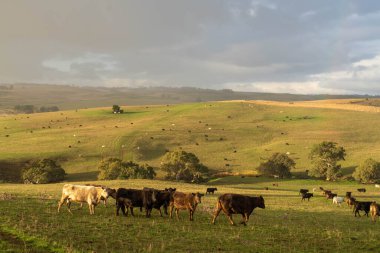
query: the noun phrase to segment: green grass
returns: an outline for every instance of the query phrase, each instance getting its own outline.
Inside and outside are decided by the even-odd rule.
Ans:
[[[346,148],[347,158],[342,164],[347,172],[369,157],[375,158],[380,156],[380,129],[374,126],[380,125],[380,114],[345,110],[274,106],[237,102],[215,102],[162,106],[133,106],[124,108],[127,113],[120,115],[110,114],[110,108],[99,108],[28,115],[9,115],[0,117],[0,161],[23,161],[42,158],[57,158],[69,174],[68,179],[79,180],[95,180],[97,164],[104,157],[122,157],[126,160],[131,160],[156,166],[160,166],[160,159],[166,150],[183,150],[195,153],[206,166],[217,171],[229,171],[245,174],[253,173],[254,169],[274,152],[288,152],[297,163],[295,171],[304,171],[311,166],[308,155],[312,146],[323,141],[334,141]],[[227,162],[230,166],[224,166]]]
[[[63,208],[59,214],[56,212],[57,204],[63,184],[39,185],[27,185],[5,184],[0,185],[0,193],[14,194],[14,199],[0,200],[0,231],[10,231],[13,235],[18,236],[18,240],[2,242],[15,246],[16,242],[25,241],[30,249],[45,249],[37,252],[53,251],[60,252],[205,252],[375,252],[380,245],[379,223],[373,224],[368,217],[355,218],[348,206],[337,207],[318,193],[308,202],[302,202],[298,193],[299,188],[311,188],[322,186],[342,195],[348,190],[361,200],[380,200],[377,189],[372,186],[367,186],[367,193],[356,193],[355,189],[363,186],[350,182],[342,182],[334,183],[315,180],[275,180],[267,178],[239,177],[226,177],[209,183],[218,187],[218,193],[204,197],[195,214],[195,221],[189,222],[187,211],[180,211],[180,221],[159,216],[157,211],[153,210],[151,218],[146,218],[136,209],[136,217],[115,216],[114,200],[109,200],[109,207],[97,206],[95,216],[90,216],[86,205],[81,211],[77,209],[78,205],[73,205],[75,209],[72,216]],[[218,218],[215,225],[210,224],[217,196],[229,192],[254,195],[263,195],[267,209],[256,209],[246,227],[241,225],[231,226],[223,213]],[[204,192],[208,185],[196,185],[154,180],[130,180],[126,181],[106,181],[101,183],[114,187],[123,187],[140,188],[144,186],[162,188],[172,186],[183,192]],[[238,222],[241,218],[234,214],[234,220]],[[272,183],[278,183],[279,187],[272,187]],[[263,188],[269,187],[268,192]]]

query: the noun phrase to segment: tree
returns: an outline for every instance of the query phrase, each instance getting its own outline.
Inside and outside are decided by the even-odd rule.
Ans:
[[[25,183],[42,184],[63,181],[66,174],[64,170],[56,161],[49,159],[42,159],[42,160],[32,163],[32,165],[24,169],[22,173],[22,178]]]
[[[262,174],[271,176],[278,175],[280,178],[289,177],[291,176],[290,170],[295,167],[296,162],[287,155],[288,154],[280,153],[275,153],[265,162],[260,164],[258,168],[258,171]]]
[[[16,105],[14,108],[15,111],[23,113],[30,114],[35,112],[35,107],[32,105]]]
[[[370,158],[366,160],[363,163],[358,166],[353,174],[353,177],[357,180],[363,183],[373,183],[380,179],[380,163]]]
[[[207,167],[202,164],[195,154],[182,151],[173,151],[165,154],[161,162],[161,169],[166,172],[166,179],[173,180],[198,183],[205,181],[205,177],[207,177],[209,171]]]
[[[138,164],[131,161],[127,162],[123,162],[122,160],[115,158],[107,158],[109,159],[102,160],[97,168],[101,171],[100,172],[97,179],[102,180],[127,179],[134,179],[138,178],[143,179],[153,179],[156,175],[154,168],[146,164],[142,166]]]
[[[116,113],[114,114],[119,113],[123,113],[124,112],[119,105],[113,105],[112,109],[113,113]]]
[[[324,142],[314,146],[309,154],[309,158],[312,160],[313,166],[309,171],[309,175],[323,178],[327,180],[335,180],[339,175],[341,170],[341,166],[337,164],[338,161],[345,160],[346,153],[344,148],[336,145],[338,143],[324,141]]]

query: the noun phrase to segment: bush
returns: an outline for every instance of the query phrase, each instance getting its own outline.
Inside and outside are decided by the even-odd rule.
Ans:
[[[287,155],[283,153],[275,153],[265,162],[260,164],[260,165],[257,170],[262,174],[270,176],[278,175],[280,178],[284,178],[292,176],[291,175],[290,170],[295,167],[296,162]]]
[[[327,180],[334,180],[338,178],[341,174],[341,166],[337,164],[337,162],[345,159],[346,154],[344,148],[337,146],[337,143],[331,142],[323,142],[314,146],[310,154],[309,153],[309,158],[312,160],[313,166],[309,172],[311,176],[319,177],[323,178]]]
[[[127,179],[151,179],[155,178],[156,174],[154,168],[148,165],[140,165],[131,161],[127,162],[123,162],[122,160],[115,158],[107,158],[109,159],[102,160],[99,165],[98,168],[100,172],[98,176],[98,180],[104,180]]]
[[[113,113],[120,113],[118,114],[124,113],[124,110],[122,109],[121,108],[119,105],[113,105],[112,109]]]
[[[201,163],[195,154],[182,151],[173,151],[165,154],[161,162],[161,169],[166,172],[166,179],[179,181],[199,183],[204,182],[206,177],[208,177],[208,172],[209,172],[208,168]]]
[[[63,168],[59,165],[54,160],[48,159],[42,159],[42,160],[35,162],[29,167],[25,168],[22,173],[22,178],[24,183],[43,184],[63,181],[66,174]]]
[[[380,179],[380,163],[370,158],[366,160],[363,163],[358,166],[353,174],[353,176],[356,180],[361,182],[364,183],[373,183]]]
[[[16,105],[14,108],[15,111],[22,113],[30,114],[35,112],[35,107],[32,105]]]

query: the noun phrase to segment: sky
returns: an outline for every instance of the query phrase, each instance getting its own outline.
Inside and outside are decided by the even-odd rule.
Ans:
[[[238,91],[314,94],[380,94],[380,0],[320,0],[316,1],[294,0],[218,0],[153,0],[149,1],[143,0],[63,0],[1,0],[0,5],[0,83],[40,83],[116,87],[182,86],[215,89],[230,89]]]

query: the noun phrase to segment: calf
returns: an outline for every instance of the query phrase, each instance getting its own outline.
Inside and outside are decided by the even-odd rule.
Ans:
[[[310,191],[307,189],[300,189],[299,191],[299,195],[301,195],[308,192]]]
[[[329,192],[331,193],[329,193],[326,195],[326,199],[332,199],[338,195],[334,193]]]
[[[58,213],[61,207],[66,200],[68,211],[72,214],[70,207],[71,202],[75,202],[86,203],[89,205],[90,214],[95,214],[95,206],[100,202],[101,198],[108,198],[109,194],[106,190],[101,188],[97,188],[93,186],[88,186],[68,184],[64,184],[62,191],[62,195],[60,200],[58,204]]]
[[[348,206],[350,207],[351,206],[355,207],[356,201],[357,200],[353,197],[348,197],[350,198],[346,198],[346,200],[345,200]]]
[[[216,190],[217,192],[217,188],[207,188],[206,191],[206,196],[207,194],[211,194],[212,193],[213,195]]]
[[[238,194],[222,194],[218,199],[216,208],[214,216],[211,224],[215,224],[215,221],[219,214],[221,210],[227,215],[228,219],[232,225],[235,225],[232,219],[232,214],[241,214],[243,218],[242,224],[246,225],[253,210],[257,207],[261,208],[265,208],[264,198],[262,196],[258,197],[254,197],[246,196]]]
[[[344,202],[344,198],[342,197],[335,196],[334,198],[333,196],[333,204],[335,204],[340,206],[342,205],[340,204]]]
[[[313,198],[313,193],[303,193],[302,196],[302,201],[306,199],[308,199],[308,202],[312,196]]]
[[[376,222],[377,219],[380,214],[380,208],[378,204],[375,203],[377,202],[373,202],[370,206],[370,208],[371,218],[373,222]]]
[[[150,217],[153,206],[157,196],[157,191],[153,190],[145,190],[131,189],[119,188],[116,193],[116,215],[119,215],[119,210],[122,210],[123,215],[128,216],[128,208],[130,209],[132,217],[134,215],[133,208],[136,207],[145,208],[146,213],[146,217]]]
[[[158,209],[161,217],[162,217],[161,207],[165,208],[164,209],[164,212],[167,216],[168,214],[168,213],[167,209],[170,203],[171,197],[172,199],[172,195],[175,191],[175,188],[170,188],[170,191],[169,189],[161,190],[156,190],[157,192],[156,200],[153,204],[153,208]]]
[[[365,193],[366,191],[366,189],[364,188],[360,188],[356,190],[359,192]]]
[[[179,218],[179,210],[189,210],[189,220],[192,221],[194,220],[193,216],[198,204],[201,203],[201,197],[205,195],[204,194],[196,193],[190,193],[188,194],[175,191],[172,195],[171,201],[170,204],[170,218],[172,218],[173,209],[175,208],[176,216],[178,220]]]
[[[358,201],[355,203],[354,214],[355,212],[355,217],[357,217],[357,215],[360,217],[359,211],[364,211],[368,218],[368,214],[370,210],[370,204],[371,206],[372,202],[364,202]]]

